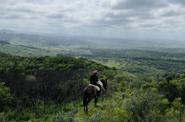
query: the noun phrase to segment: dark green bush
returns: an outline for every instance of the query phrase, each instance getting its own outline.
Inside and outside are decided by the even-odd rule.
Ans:
[[[0,111],[2,111],[8,106],[11,104],[12,104],[13,100],[13,98],[11,94],[10,93],[10,89],[7,87],[6,87],[4,82],[0,82]]]

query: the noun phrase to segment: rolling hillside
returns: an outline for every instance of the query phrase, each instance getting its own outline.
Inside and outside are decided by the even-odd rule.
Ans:
[[[135,58],[133,52],[131,51],[132,56],[127,58],[123,57],[119,54],[116,55],[112,54],[106,56],[101,53],[97,55],[91,55],[89,59],[59,56],[49,57],[51,56],[39,57],[34,57],[14,56],[0,53],[0,102],[2,106],[0,106],[0,120],[5,121],[15,121],[19,122],[22,121],[45,122],[71,122],[75,121],[84,122],[90,121],[109,122],[117,121],[118,122],[126,122],[131,121],[131,122],[155,120],[158,122],[174,122],[182,120],[185,121],[184,114],[185,116],[184,108],[185,98],[183,93],[185,89],[184,80],[185,76],[182,70],[183,70],[184,62],[179,63],[178,60],[173,61],[161,59],[161,55],[156,52],[154,59],[147,58],[148,53],[136,53]],[[108,78],[108,89],[105,94],[104,99],[100,98],[98,103],[98,107],[93,107],[93,100],[89,106],[89,113],[88,115],[83,112],[82,101],[82,93],[83,89],[89,82],[89,73],[94,69],[98,69],[100,73],[100,78]],[[141,56],[138,60],[138,54]]]
[[[57,53],[53,52],[43,49],[31,47],[22,45],[15,45],[11,44],[8,42],[2,41],[4,42],[0,41],[0,52],[4,52],[4,53],[13,55],[22,56],[55,56],[56,54]]]
[[[185,50],[182,48],[168,48],[136,49],[111,49],[103,47],[101,44],[96,47],[95,42],[91,43],[86,43],[83,41],[70,41],[72,38],[61,41],[51,42],[52,39],[56,39],[58,38],[42,37],[33,35],[17,34],[14,35],[5,33],[0,36],[0,121],[5,122],[13,121],[18,122],[25,122],[29,121],[34,122],[116,122],[147,122],[151,121],[162,122],[183,122],[185,119],[185,98],[184,94],[185,88],[185,75],[184,71],[185,67]],[[98,107],[94,107],[93,100],[89,105],[89,114],[84,113],[82,105],[83,89],[89,82],[89,75],[93,69],[98,69],[100,73],[100,78],[108,78],[108,89],[104,95],[99,100]],[[89,45],[89,47],[83,47]]]

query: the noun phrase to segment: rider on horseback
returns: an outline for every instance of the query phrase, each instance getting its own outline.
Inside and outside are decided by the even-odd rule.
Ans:
[[[94,97],[95,101],[93,102],[95,102],[95,106],[96,106],[98,99],[98,98],[102,92],[103,90],[104,92],[106,88],[107,90],[107,79],[105,80],[106,79],[99,80],[98,77],[98,71],[96,70],[94,70],[91,75],[90,78],[90,84],[86,87],[84,88],[83,93],[84,93],[83,100],[84,111],[87,113],[88,111],[88,104]]]
[[[105,90],[101,81],[99,80],[98,79],[98,71],[96,70],[94,70],[91,75],[90,78],[90,84],[94,85],[96,88],[97,86],[100,87],[96,89],[99,89],[98,92],[99,90],[100,92],[100,88],[102,90],[104,91]]]

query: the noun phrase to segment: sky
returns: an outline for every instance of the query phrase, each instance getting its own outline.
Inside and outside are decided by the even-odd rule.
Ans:
[[[37,33],[50,34],[61,35],[65,34],[74,35],[105,37],[133,38],[138,39],[164,39],[185,40],[185,0],[0,0],[0,29],[12,30],[20,32]]]

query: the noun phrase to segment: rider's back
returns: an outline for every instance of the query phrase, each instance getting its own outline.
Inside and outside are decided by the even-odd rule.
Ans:
[[[93,74],[90,76],[90,83],[94,85],[97,85],[98,80],[98,76]]]

